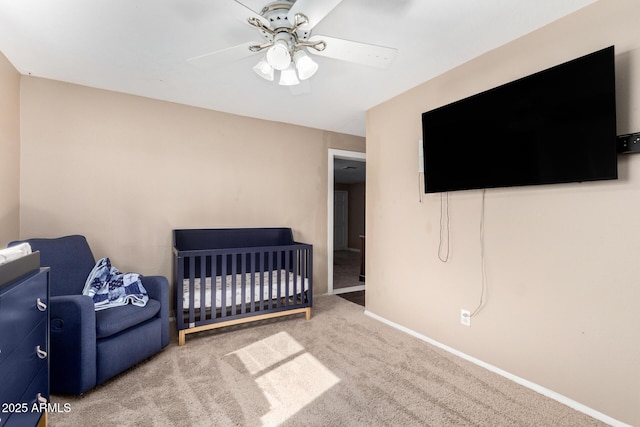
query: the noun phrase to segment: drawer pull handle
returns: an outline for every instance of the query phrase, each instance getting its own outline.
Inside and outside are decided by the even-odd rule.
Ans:
[[[47,305],[39,298],[37,298],[37,307],[39,311],[46,311],[47,307]]]
[[[45,359],[47,356],[47,352],[41,349],[39,345],[36,348],[36,352],[39,358],[41,359]]]
[[[40,393],[38,393],[37,396],[37,401],[40,403],[47,403],[48,401],[49,400]]]

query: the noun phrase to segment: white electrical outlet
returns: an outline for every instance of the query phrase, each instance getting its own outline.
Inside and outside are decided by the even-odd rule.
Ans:
[[[471,320],[471,314],[469,310],[461,309],[461,324],[466,326],[470,326]]]

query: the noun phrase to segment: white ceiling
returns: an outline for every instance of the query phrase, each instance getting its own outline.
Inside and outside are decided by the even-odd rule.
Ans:
[[[454,67],[585,6],[593,0],[344,0],[314,28],[312,33],[399,49],[388,69],[379,69],[313,55],[320,68],[310,80],[311,92],[293,96],[288,88],[262,79],[253,73],[252,68],[261,55],[255,54],[214,68],[204,60],[191,62],[187,59],[247,42],[261,41],[256,29],[245,23],[250,11],[231,0],[0,0],[0,50],[20,73],[252,117],[295,124],[349,134],[364,136],[366,110]],[[260,10],[269,0],[242,0],[253,9]]]

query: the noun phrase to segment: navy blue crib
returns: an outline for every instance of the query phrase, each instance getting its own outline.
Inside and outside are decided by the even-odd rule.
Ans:
[[[185,344],[186,334],[242,323],[281,316],[304,313],[309,321],[312,304],[312,263],[313,253],[311,245],[295,242],[291,228],[222,228],[218,229],[173,229],[174,305],[180,346]]]

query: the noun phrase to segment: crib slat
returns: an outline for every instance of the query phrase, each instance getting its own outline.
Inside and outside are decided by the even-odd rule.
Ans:
[[[311,290],[312,284],[312,280],[310,274],[311,265],[309,260],[310,255],[309,251],[305,248],[303,258],[305,265],[303,280],[307,280],[307,284],[305,294],[304,302],[308,302],[306,297],[310,290]]]
[[[202,321],[206,320],[206,259],[207,257],[203,255],[199,257],[200,263],[199,281],[200,285],[200,305],[199,320]]]
[[[250,300],[250,310],[251,312],[255,311],[255,295],[256,291],[255,270],[255,259],[258,254],[252,252],[250,255],[250,286],[251,291]]]
[[[184,273],[184,259],[174,248],[174,261],[173,259],[175,273],[174,278],[174,291],[176,322],[178,330],[184,329],[184,289],[183,285]]]
[[[313,273],[313,249],[309,246],[307,250],[305,251],[306,253],[307,273],[306,277],[308,280],[308,288],[306,293],[308,306],[311,306],[313,297],[312,285]]]
[[[189,323],[190,325],[195,323],[195,310],[194,305],[195,305],[194,301],[195,295],[194,277],[195,273],[195,257],[191,256],[193,257],[189,257],[189,314],[188,312],[189,318]]]
[[[227,313],[226,283],[227,269],[227,255],[222,253],[221,258],[221,272],[220,276],[221,280],[221,300],[220,313],[220,317],[226,317]]]
[[[244,254],[242,254],[237,256],[238,260],[238,267],[237,272],[239,276],[240,282],[240,300],[238,303],[240,307],[240,313],[243,314],[246,312],[246,298],[245,300],[246,292],[246,276],[245,271],[246,269],[244,259]]]
[[[298,271],[300,252],[299,250],[295,250],[295,260],[293,264],[293,304],[296,305],[297,303],[297,296],[298,294],[297,289],[298,275]]]
[[[216,302],[217,286],[216,281],[217,267],[217,263],[218,255],[211,255],[211,282],[210,303],[211,311],[210,315],[211,319],[217,318]]]
[[[237,264],[236,262],[237,258],[234,254],[231,257],[231,264],[232,262],[231,269],[231,315],[236,315],[237,299],[236,287],[237,269]]]
[[[287,250],[282,252],[284,256],[285,260],[285,266],[284,289],[284,305],[287,306],[289,305],[290,289],[289,291],[290,269],[290,258],[291,250]]]
[[[249,253],[243,253],[242,258],[242,265],[241,269],[242,279],[242,296],[243,294],[242,303],[242,313],[246,313],[249,309],[250,305],[250,301],[251,295],[247,295],[249,288],[250,283],[251,282],[247,283],[247,278],[249,277],[250,269],[250,264],[251,262]],[[249,297],[249,300],[246,298]]]
[[[267,308],[270,309],[273,307],[273,303],[271,297],[272,294],[273,296],[273,272],[272,268],[273,264],[273,252],[270,251],[268,254],[269,262],[267,269],[268,267],[268,288],[269,296],[267,300],[268,306]]]
[[[276,273],[277,279],[277,292],[276,307],[280,308],[281,304],[281,275],[282,257],[282,253],[281,251],[277,251],[277,269]]]
[[[260,311],[262,311],[266,308],[264,306],[265,300],[263,296],[264,295],[265,277],[265,273],[264,275],[265,269],[265,264],[267,261],[267,253],[263,252],[260,257],[262,261],[259,271],[260,289]]]

